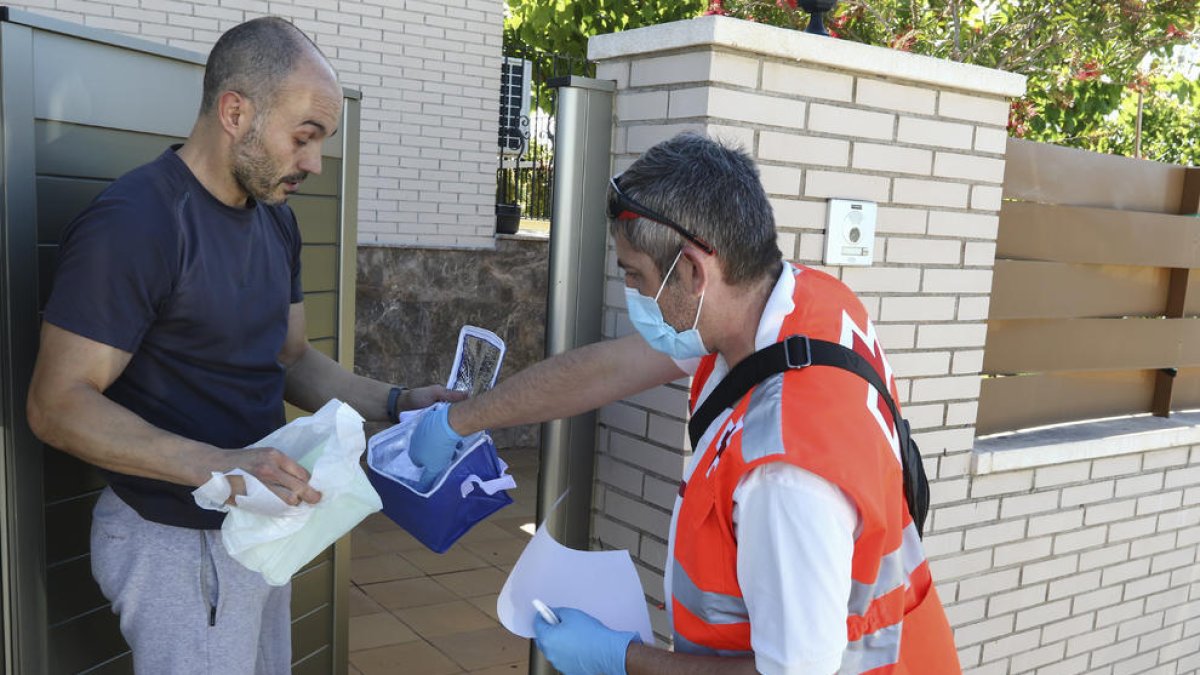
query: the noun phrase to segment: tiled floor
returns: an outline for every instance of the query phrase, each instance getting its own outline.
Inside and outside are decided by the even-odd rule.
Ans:
[[[460,673],[483,675],[524,675],[528,668],[529,641],[511,634],[496,621],[496,596],[531,535],[520,528],[534,522],[538,450],[534,448],[501,451],[519,487],[509,492],[515,502],[476,526],[443,555],[433,553],[381,514],[373,514],[353,532],[350,617],[350,675],[438,675]]]

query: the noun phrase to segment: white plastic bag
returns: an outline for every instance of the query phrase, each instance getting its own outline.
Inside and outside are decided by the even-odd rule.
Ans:
[[[382,504],[358,462],[366,446],[362,418],[351,406],[334,399],[311,416],[297,419],[249,447],[275,447],[311,471],[310,486],[323,495],[318,503],[289,506],[250,475],[245,475],[248,495],[236,498],[237,506],[224,505],[229,495],[228,479],[219,473],[192,494],[201,507],[228,512],[222,527],[222,541],[228,553],[246,567],[261,573],[270,585],[285,585],[297,571],[371,513],[381,510]]]

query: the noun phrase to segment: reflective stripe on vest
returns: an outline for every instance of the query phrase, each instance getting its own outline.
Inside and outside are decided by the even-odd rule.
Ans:
[[[673,568],[672,585],[673,597],[691,613],[708,624],[728,624],[745,623],[749,621],[749,615],[742,597],[705,591],[696,586],[678,561],[674,561]]]
[[[903,624],[897,623],[880,629],[874,633],[865,635],[860,639],[849,643],[843,655],[841,666],[838,671],[838,675],[856,675],[864,673],[896,663],[899,659],[900,643]]]
[[[900,587],[907,587],[911,575],[925,560],[918,533],[914,524],[910,523],[904,530],[901,546],[897,550],[882,556],[875,584],[866,584],[852,579],[848,610],[850,615],[865,616],[870,608],[871,603]]]
[[[745,462],[751,462],[773,454],[778,454],[784,451],[782,431],[783,400],[782,402],[783,374],[779,373],[766,378],[751,391],[749,408],[743,422],[743,458]]]

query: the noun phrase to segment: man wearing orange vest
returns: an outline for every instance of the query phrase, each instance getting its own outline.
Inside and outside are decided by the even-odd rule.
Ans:
[[[951,633],[905,499],[895,420],[867,380],[839,368],[811,366],[769,376],[714,419],[695,446],[671,519],[665,583],[674,630],[673,653],[640,644],[634,634],[612,631],[582,611],[558,607],[559,625],[536,618],[537,644],[550,661],[566,675],[704,673],[948,675],[961,672]],[[557,355],[507,379],[493,391],[425,416],[411,444],[434,464],[447,462],[461,436],[475,431],[570,416],[690,374],[693,413],[733,367],[753,353],[796,334],[840,344],[862,355],[896,397],[892,374],[865,309],[850,290],[830,275],[780,260],[772,211],[753,162],[745,153],[697,135],[684,134],[654,146],[609,185],[608,210],[634,334]]]

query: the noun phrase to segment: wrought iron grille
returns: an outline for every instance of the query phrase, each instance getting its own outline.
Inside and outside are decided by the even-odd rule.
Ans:
[[[528,219],[549,220],[552,202],[556,100],[557,90],[547,84],[556,78],[572,75],[594,76],[594,65],[579,57],[537,51],[521,45],[506,44],[502,64],[499,117],[498,156],[496,194],[498,225],[503,232],[503,220]]]

